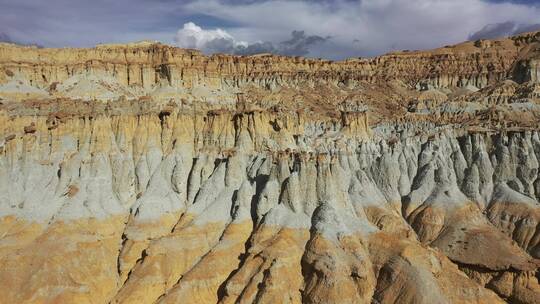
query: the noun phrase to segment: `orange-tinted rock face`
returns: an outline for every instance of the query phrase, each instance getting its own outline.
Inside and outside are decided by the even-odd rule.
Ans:
[[[76,220],[68,222],[57,222],[45,228],[30,242],[25,242],[24,238],[20,238],[17,231],[12,235],[10,229],[1,241],[6,244],[19,242],[23,245],[16,249],[10,247],[2,256],[0,264],[2,269],[0,277],[3,287],[1,292],[2,302],[12,303],[105,303],[118,290],[118,274],[116,268],[117,262],[116,257],[120,246],[119,242],[124,224],[124,218],[116,216],[105,220],[87,219]],[[27,221],[26,226],[32,225]]]
[[[538,32],[500,40],[471,42],[430,51],[394,53],[375,58],[336,62],[278,56],[204,56],[200,53],[157,44],[107,45],[89,49],[39,49],[0,44],[0,275],[0,303],[505,303],[539,303],[540,213],[540,157],[538,59]]]

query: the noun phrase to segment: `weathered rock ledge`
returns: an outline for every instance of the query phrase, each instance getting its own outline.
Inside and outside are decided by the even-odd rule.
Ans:
[[[331,62],[273,56],[236,57],[223,55],[206,57],[196,51],[151,44],[102,46],[89,50],[52,50],[0,45],[0,70],[11,71],[0,82],[22,81],[16,91],[0,90],[0,170],[0,303],[524,303],[540,303],[540,168],[539,89],[535,67],[538,32],[507,39],[473,42],[426,52],[403,52],[370,59]],[[75,98],[79,93],[103,88],[115,98]],[[25,85],[48,91],[38,98],[19,93]],[[147,93],[158,88],[178,88],[166,99]],[[140,92],[147,97],[114,95],[127,89]],[[54,92],[72,92],[75,96],[56,96]]]

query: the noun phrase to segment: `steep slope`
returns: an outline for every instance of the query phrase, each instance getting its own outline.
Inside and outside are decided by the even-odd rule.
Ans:
[[[203,56],[199,52],[150,43],[100,46],[93,49],[40,49],[2,44],[0,48],[0,82],[13,89],[12,81],[21,81],[23,91],[0,89],[0,259],[0,302],[20,303],[540,303],[540,196],[539,161],[540,157],[538,59],[539,32],[499,40],[471,42],[430,51],[393,53],[376,58],[337,62],[276,56]],[[40,95],[26,95],[30,87],[40,91]]]

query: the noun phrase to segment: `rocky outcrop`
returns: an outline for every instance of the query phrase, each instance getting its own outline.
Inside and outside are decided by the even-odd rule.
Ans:
[[[80,88],[102,81],[97,91],[113,82],[138,94],[159,85],[186,90],[175,100],[161,101],[151,96],[102,100],[83,100],[72,97],[4,99],[0,105],[0,297],[6,303],[528,303],[540,302],[540,185],[539,178],[540,140],[536,107],[539,97],[534,79],[514,79],[520,49],[536,43],[539,35],[534,33],[502,40],[473,42],[428,52],[403,52],[370,59],[334,63],[308,59],[271,56],[236,57],[221,55],[206,57],[197,52],[153,44],[99,47],[88,50],[48,50],[2,46],[0,67],[28,80],[37,88],[60,82],[47,90],[81,94]],[[228,102],[201,101],[194,97],[203,85]],[[71,78],[82,70],[90,76]],[[418,84],[429,88],[417,93]],[[180,100],[183,93],[192,100]]]
[[[537,132],[493,136],[441,129],[431,136],[412,138],[403,135],[389,145],[384,133],[354,137],[335,137],[334,130],[322,130],[315,136],[306,135],[306,126],[317,122],[265,113],[208,112],[205,116],[191,116],[174,109],[167,113],[67,118],[53,122],[45,117],[3,117],[2,192],[1,208],[3,224],[1,276],[14,278],[2,296],[14,302],[81,301],[91,298],[99,302],[129,303],[190,301],[195,302],[302,302],[313,303],[346,302],[431,302],[443,299],[448,302],[489,302],[508,297],[526,303],[538,297],[539,287],[534,273],[538,268],[538,210],[536,186],[540,142]],[[502,292],[496,282],[507,274],[516,278]],[[351,131],[350,124],[343,124],[344,135]],[[353,133],[362,134],[359,124]]]
[[[429,51],[403,51],[372,58],[347,60],[338,62],[271,55],[259,55],[244,57],[221,55],[205,56],[197,50],[186,50],[150,42],[145,42],[123,45],[101,45],[91,49],[43,49],[5,44],[0,44],[0,84],[6,84],[10,87],[19,86],[23,94],[38,94],[76,98],[116,99],[122,95],[132,99],[149,93],[161,98],[172,98],[184,93],[199,94],[216,99],[222,99],[236,89],[251,85],[265,89],[274,89],[280,86],[327,83],[357,86],[360,81],[375,82],[394,79],[420,89],[462,87],[472,86],[481,88],[505,79],[515,70],[517,78],[524,81],[537,79],[537,52],[534,47],[538,44],[538,33],[530,33],[508,39],[470,42]],[[513,69],[514,63],[521,59],[520,63]],[[8,86],[2,90],[7,93]]]

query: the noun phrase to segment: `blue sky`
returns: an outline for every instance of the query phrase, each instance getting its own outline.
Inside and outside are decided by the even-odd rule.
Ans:
[[[243,54],[266,52],[336,59],[363,56],[371,56],[399,49],[425,49],[463,41],[472,38],[492,37],[508,35],[524,30],[540,28],[540,1],[524,0],[505,1],[497,0],[341,0],[292,1],[276,0],[187,0],[183,1],[167,0],[0,0],[0,39],[23,43],[33,43],[49,47],[88,47],[100,43],[113,43],[143,40],[154,40],[183,47],[193,47],[201,49],[207,53],[220,52]]]

